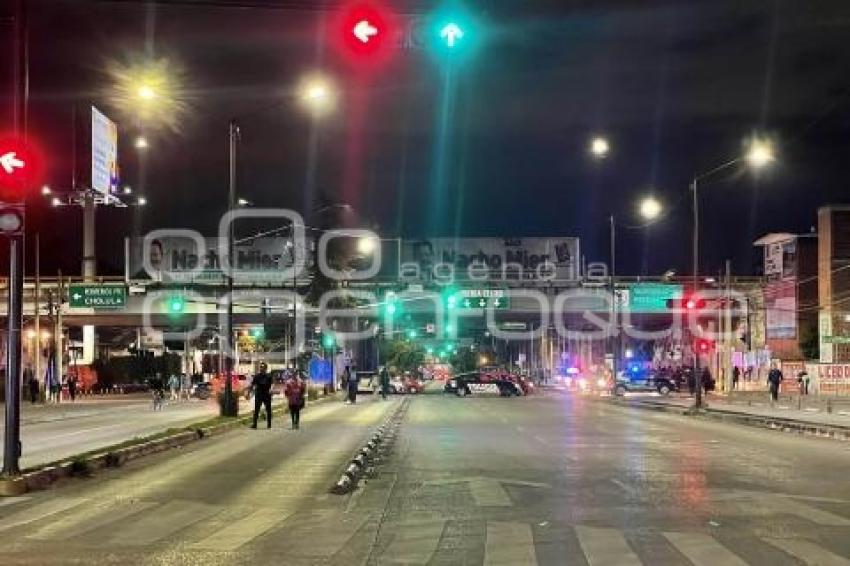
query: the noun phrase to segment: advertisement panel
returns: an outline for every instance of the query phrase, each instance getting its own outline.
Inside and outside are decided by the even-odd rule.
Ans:
[[[819,339],[819,361],[822,363],[832,363],[834,359],[834,355],[833,344],[831,340],[833,326],[832,321],[832,313],[829,311],[819,312],[819,323],[818,327]]]
[[[572,281],[579,277],[579,239],[571,237],[534,237],[530,238],[436,238],[402,241],[400,278],[409,282],[436,283],[448,283],[452,281]]]
[[[764,275],[768,278],[778,278],[781,276],[783,269],[783,244],[781,243],[771,243],[765,246],[764,253]]]
[[[225,273],[221,270],[222,259],[219,255],[219,238],[201,238],[203,249],[198,250],[199,242],[187,237],[168,236],[146,240],[148,249],[144,250],[145,238],[131,238],[127,245],[126,272],[129,281],[155,281],[165,283],[187,283],[220,285],[226,282]],[[256,238],[247,242],[238,243],[235,247],[237,269],[234,280],[238,285],[277,285],[284,286],[292,284],[291,273],[288,279],[284,279],[284,271],[293,264],[295,249],[290,238],[285,237]],[[301,250],[307,259],[307,265],[312,264],[310,250]],[[296,276],[300,280],[308,275],[306,269]],[[150,271],[144,268],[145,253],[147,254]]]
[[[105,195],[109,193],[111,189],[117,186],[119,179],[117,143],[118,143],[118,134],[117,125],[102,113],[92,106],[91,141],[91,189]]]
[[[796,279],[769,282],[764,291],[765,299],[766,321],[766,335],[768,339],[791,339],[797,337],[797,304]]]
[[[838,394],[845,395],[850,393],[850,364],[817,364],[817,380],[818,392],[821,394]]]

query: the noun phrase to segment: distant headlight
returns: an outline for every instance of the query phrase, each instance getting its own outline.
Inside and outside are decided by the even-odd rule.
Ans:
[[[597,379],[597,387],[602,388],[603,388],[606,386],[606,382],[605,378],[601,378],[601,377]]]
[[[581,377],[578,381],[579,388],[583,390],[587,389],[588,384],[586,379]]]

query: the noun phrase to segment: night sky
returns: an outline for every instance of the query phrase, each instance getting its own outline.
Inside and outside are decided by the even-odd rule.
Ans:
[[[579,236],[588,262],[608,259],[607,216],[615,213],[621,226],[618,241],[618,272],[657,275],[671,267],[687,273],[690,259],[690,178],[740,154],[745,139],[755,131],[768,133],[777,144],[779,162],[759,175],[732,169],[706,183],[702,189],[703,271],[715,274],[730,257],[738,274],[752,272],[752,240],[769,231],[807,232],[815,223],[817,206],[850,201],[847,186],[850,170],[850,1],[671,1],[467,0],[464,4],[473,50],[451,63],[427,47],[394,50],[382,65],[343,58],[334,37],[334,2],[284,1],[168,3],[33,0],[31,4],[30,133],[49,155],[48,183],[55,188],[70,187],[73,107],[87,120],[86,107],[94,104],[119,121],[123,179],[151,201],[147,208],[100,210],[97,224],[101,273],[122,273],[123,238],[134,231],[165,227],[192,228],[211,235],[227,202],[227,119],[241,115],[239,194],[262,206],[291,207],[303,212],[323,202],[350,202],[362,223],[390,236]],[[109,68],[147,58],[166,60],[180,82],[183,111],[174,126],[147,132],[151,142],[143,164],[132,144],[138,124],[113,104]],[[52,210],[38,194],[31,199],[30,232],[40,231],[45,272],[79,273],[81,211],[70,208]],[[301,77],[318,69],[334,79],[340,96],[337,111],[319,121],[308,116],[293,99]],[[650,190],[667,205],[667,216],[649,229],[637,229],[636,200]],[[590,137],[601,132],[610,138],[613,153],[600,163],[586,152]],[[387,2],[405,17],[427,15],[440,3]],[[3,68],[3,123],[11,124],[11,68]],[[12,45],[9,22],[0,29],[4,47]]]

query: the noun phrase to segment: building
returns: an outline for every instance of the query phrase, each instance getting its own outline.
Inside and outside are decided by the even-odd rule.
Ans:
[[[818,211],[818,230],[819,234],[818,253],[819,307],[819,356],[822,363],[843,363],[850,362],[850,205],[820,207]]]
[[[810,360],[818,358],[818,236],[813,234],[770,233],[753,243],[762,249],[765,284],[763,289],[765,342],[773,357],[785,361]]]

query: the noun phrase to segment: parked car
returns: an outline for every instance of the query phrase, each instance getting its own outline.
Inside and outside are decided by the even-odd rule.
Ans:
[[[209,399],[212,394],[212,385],[207,382],[197,382],[193,383],[190,389],[190,396],[201,400],[205,400]]]

